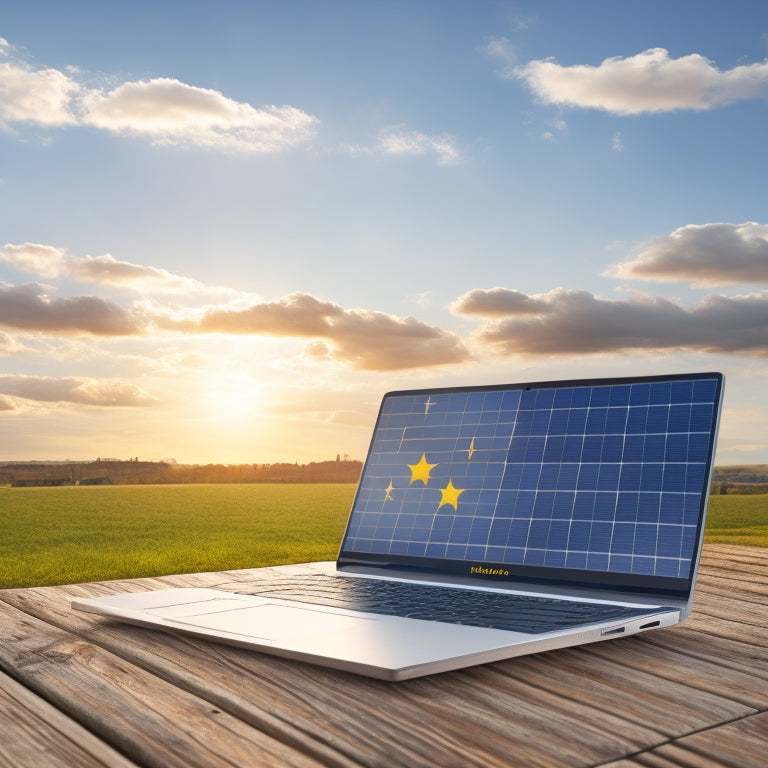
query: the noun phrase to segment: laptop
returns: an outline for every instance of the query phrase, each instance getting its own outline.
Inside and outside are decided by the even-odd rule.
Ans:
[[[384,396],[336,563],[304,565],[297,575],[251,583],[247,594],[198,588],[171,589],[73,600],[72,608],[144,626],[185,634],[387,680],[399,680],[672,626],[689,615],[700,550],[723,390],[721,373],[683,374],[396,391]]]

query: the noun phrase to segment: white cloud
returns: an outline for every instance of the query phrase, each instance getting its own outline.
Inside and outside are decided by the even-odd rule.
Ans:
[[[612,139],[612,145],[611,147],[613,151],[620,152],[624,150],[624,146],[622,134],[621,132],[616,132]]]
[[[13,244],[8,243],[0,249],[0,260],[4,261],[20,271],[46,278],[66,277],[73,280],[92,283],[107,287],[126,289],[144,293],[170,293],[222,295],[237,295],[235,290],[209,286],[190,278],[177,275],[160,268],[117,260],[110,254],[79,257],[53,246],[35,243]]]
[[[668,281],[684,281],[696,286],[756,283],[768,283],[768,225],[750,222],[740,224],[724,223],[710,223],[702,225],[689,225],[678,228],[668,235],[654,239],[645,245],[634,259],[611,268],[608,274],[622,278]]]
[[[499,287],[489,289],[472,289],[451,304],[451,311],[456,315],[491,317],[504,317],[512,315],[524,315],[537,314],[548,309],[546,302],[528,296],[520,291]]]
[[[0,62],[0,127],[15,123],[32,123],[47,126],[71,125],[76,123],[77,119],[73,112],[73,101],[80,92],[80,86],[65,74],[55,69],[48,68],[34,71],[26,65],[12,62]]]
[[[729,104],[740,99],[765,98],[768,94],[768,61],[735,67],[722,72],[710,61],[699,54],[692,54],[675,59],[670,58],[667,49],[655,48],[627,58],[615,57],[604,60],[599,66],[582,65],[562,66],[552,59],[538,60],[505,71],[505,76],[523,80],[542,103],[566,106],[599,109],[622,115],[690,109],[705,110]]]
[[[410,131],[400,128],[392,128],[383,132],[379,139],[379,147],[385,154],[394,155],[436,155],[438,165],[453,165],[458,163],[462,160],[461,151],[457,148],[454,137],[447,135],[429,135],[416,131]]]
[[[157,78],[146,81],[127,82],[108,92],[92,91],[84,95],[82,100],[85,110],[83,122],[112,132],[149,136],[157,144],[193,145],[209,148],[247,152],[273,152],[305,141],[312,137],[316,118],[294,107],[270,105],[257,109],[250,105],[227,98],[217,91],[191,86],[171,78]]]
[[[62,71],[52,68],[35,69],[25,62],[13,60],[11,47],[4,41],[0,54],[8,60],[0,62],[0,127],[9,128],[15,124],[35,124],[49,127],[87,125],[119,134],[146,136],[156,144],[194,146],[217,150],[247,153],[271,153],[311,140],[318,119],[296,107],[267,105],[259,108],[229,98],[217,91],[186,84],[172,78],[156,78],[145,81],[126,82],[110,90],[88,88]]]
[[[14,397],[43,402],[69,402],[77,404],[95,406],[113,406],[124,407],[153,405],[157,400],[136,386],[119,382],[82,378],[58,378],[35,376],[11,375],[0,375],[0,395],[9,395]]]
[[[35,69],[26,62],[14,60],[12,47],[3,40],[0,46],[0,72],[0,128],[10,129],[17,124],[35,124],[45,126],[88,126],[119,135],[145,137],[155,145],[193,147],[238,154],[274,153],[310,142],[315,136],[319,121],[317,117],[291,105],[265,105],[258,107],[231,99],[218,91],[185,83],[173,78],[161,77],[124,82],[114,87],[97,88],[77,81],[74,67],[68,74],[53,68]],[[433,156],[440,166],[460,163],[462,155],[454,137],[447,134],[433,135],[397,127],[382,131],[374,147],[341,144],[339,150],[351,155],[370,155]]]
[[[41,244],[29,243],[18,245],[7,243],[0,251],[0,259],[10,264],[18,270],[47,278],[54,278],[61,274],[63,261],[65,257],[63,252],[58,248]]]
[[[701,352],[740,354],[752,356],[768,356],[768,291],[733,297],[710,295],[692,310],[664,298],[639,295],[623,300],[606,300],[585,291],[558,288],[542,295],[527,297],[534,305],[526,309],[525,296],[516,291],[498,289],[488,311],[481,312],[478,300],[487,292],[472,291],[457,300],[453,309],[459,314],[484,315],[487,319],[476,335],[480,342],[499,354],[521,354],[533,356],[561,356],[582,354],[621,353],[641,350],[654,351],[689,350]],[[508,309],[506,317],[503,312],[505,301]]]

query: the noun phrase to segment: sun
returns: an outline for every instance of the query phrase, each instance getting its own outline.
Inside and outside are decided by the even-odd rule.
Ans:
[[[264,403],[263,389],[249,377],[236,374],[208,374],[206,383],[201,386],[199,398],[200,416],[213,425],[228,428],[237,428],[245,425],[258,413],[262,411]]]

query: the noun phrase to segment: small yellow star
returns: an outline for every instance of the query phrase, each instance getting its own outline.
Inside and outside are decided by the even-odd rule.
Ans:
[[[471,460],[474,452],[475,452],[474,442],[474,438],[472,438],[468,451],[467,450],[468,456],[468,460]]]
[[[465,489],[458,489],[453,486],[452,482],[452,478],[450,478],[446,488],[441,490],[442,497],[438,509],[445,505],[451,505],[456,511],[459,496],[463,493]]]
[[[392,481],[391,479],[388,486],[385,490],[385,501],[392,501],[394,500],[391,494],[391,490],[392,491],[394,486],[393,485]]]
[[[423,453],[419,463],[412,465],[408,465],[412,473],[412,477],[409,484],[411,484],[418,480],[422,481],[425,486],[430,478],[429,476],[431,469],[438,465],[436,464],[429,464],[426,460],[425,453]]]

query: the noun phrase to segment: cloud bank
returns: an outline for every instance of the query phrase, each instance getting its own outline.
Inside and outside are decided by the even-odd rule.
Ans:
[[[633,56],[608,58],[598,66],[583,65],[563,66],[550,59],[532,61],[525,65],[507,68],[503,76],[523,80],[540,102],[554,105],[597,109],[621,115],[667,112],[678,110],[707,110],[727,105],[739,100],[768,97],[768,60],[721,71],[711,61],[696,53],[672,59],[665,48],[653,48]]]
[[[134,313],[113,302],[92,296],[81,296],[58,298],[49,296],[45,287],[38,284],[16,286],[0,282],[0,325],[25,331],[49,333],[55,335],[75,335],[86,334],[98,336],[123,336],[141,333],[143,323]]]
[[[485,313],[486,320],[477,333],[479,342],[497,354],[521,354],[539,357],[588,354],[683,350],[763,356],[768,355],[768,291],[732,297],[710,295],[691,309],[664,298],[640,296],[622,300],[606,300],[586,291],[559,288],[532,298],[528,310],[524,310],[520,292],[510,289],[496,288],[489,291],[476,289],[459,298],[452,307],[457,314],[481,315],[478,309],[490,293],[494,313]],[[509,310],[506,316],[502,313],[506,301]]]
[[[432,366],[463,362],[469,359],[469,353],[458,336],[411,317],[401,317],[364,309],[346,309],[335,303],[318,299],[308,294],[297,292],[275,301],[260,303],[245,307],[218,306],[208,308],[192,317],[159,311],[153,320],[160,329],[188,333],[255,334],[320,340],[323,345],[313,344],[308,351],[315,357],[330,357],[362,370],[390,370]]]
[[[12,328],[29,333],[41,333],[56,336],[91,336],[112,337],[215,334],[250,335],[304,339],[308,341],[307,354],[312,357],[332,359],[361,370],[389,370],[436,366],[467,361],[470,355],[459,336],[411,317],[404,317],[363,309],[346,309],[335,303],[318,299],[306,293],[295,293],[275,301],[243,303],[243,299],[201,308],[186,308],[144,300],[135,302],[129,309],[111,301],[92,296],[52,297],[44,286],[36,283],[16,286],[0,282],[0,327]],[[6,333],[0,336],[0,352],[14,343]]]
[[[731,284],[768,283],[768,225],[748,222],[742,224],[716,223],[682,226],[666,236],[657,238],[647,244],[633,260],[617,265],[606,273],[612,276],[635,279],[690,282],[694,287]]]
[[[59,378],[17,375],[0,375],[0,394],[40,402],[68,402],[80,405],[119,407],[150,406],[156,402],[154,398],[136,386],[123,383],[85,378]],[[12,402],[5,398],[6,404],[10,403],[12,407],[6,410],[16,409]]]

